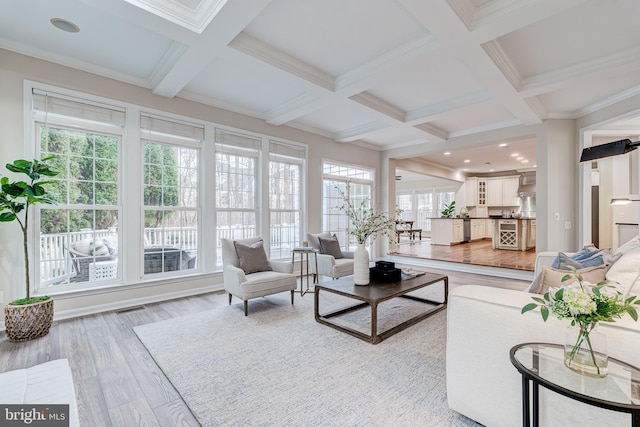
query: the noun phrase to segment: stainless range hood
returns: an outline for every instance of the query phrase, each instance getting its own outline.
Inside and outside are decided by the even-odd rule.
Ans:
[[[519,182],[518,193],[519,195],[534,196],[535,198],[536,188],[536,172],[527,172],[520,175]]]
[[[518,194],[521,200],[520,209],[520,215],[524,218],[536,218],[536,175],[534,171],[521,174],[519,183]]]

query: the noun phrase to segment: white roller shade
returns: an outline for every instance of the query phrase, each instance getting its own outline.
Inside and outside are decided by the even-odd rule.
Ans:
[[[125,127],[125,109],[123,108],[80,100],[67,96],[50,92],[46,92],[35,89],[33,91],[33,109],[41,113],[79,119],[121,127]]]

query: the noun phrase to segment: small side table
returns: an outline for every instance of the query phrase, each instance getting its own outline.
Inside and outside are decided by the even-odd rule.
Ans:
[[[510,351],[510,358],[513,365],[522,374],[522,404],[523,426],[539,427],[539,389],[540,385],[554,392],[575,400],[594,406],[619,412],[630,413],[632,417],[631,423],[632,427],[640,427],[640,370],[636,367],[613,358],[609,357],[608,362],[608,373],[606,378],[596,378],[586,377],[572,371],[564,366],[564,349],[562,345],[542,343],[524,343],[512,347]],[[529,381],[533,382],[532,393],[532,412],[530,406],[530,394]],[[556,374],[563,368],[567,371],[561,375]],[[586,381],[590,382],[591,387],[584,387]]]
[[[315,271],[318,272],[317,250],[310,247],[301,247],[299,248],[294,248],[292,251],[292,264],[295,264],[295,255],[300,253],[300,295],[303,296],[309,291],[309,275],[311,274],[309,266],[309,254],[313,254],[314,258],[315,266]],[[306,269],[306,290],[304,289],[303,284],[304,279],[305,275],[305,267]]]

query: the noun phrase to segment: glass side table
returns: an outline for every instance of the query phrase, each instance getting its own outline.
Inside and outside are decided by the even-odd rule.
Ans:
[[[309,254],[312,254],[314,256],[315,266],[315,271],[318,272],[318,262],[317,257],[318,251],[310,247],[297,247],[292,250],[292,264],[295,264],[295,258],[296,254],[300,254],[300,295],[303,296],[309,291],[309,276],[311,272],[309,264]],[[305,275],[306,275],[306,291],[303,286],[303,282]],[[305,273],[305,268],[306,266],[306,274]]]
[[[631,426],[640,427],[640,369],[616,359],[609,357],[608,362],[608,375],[604,378],[594,378],[581,375],[570,370],[564,364],[564,349],[562,345],[542,343],[524,343],[512,347],[510,351],[510,358],[512,363],[522,376],[522,404],[523,426],[539,426],[539,406],[538,401],[540,385],[556,393],[587,404],[619,412],[630,413],[632,417]],[[530,393],[529,380],[533,383],[530,408]]]

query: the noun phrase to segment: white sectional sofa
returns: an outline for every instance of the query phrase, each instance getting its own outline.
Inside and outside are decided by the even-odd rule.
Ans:
[[[79,421],[75,390],[71,371],[67,359],[58,359],[25,369],[21,369],[0,373],[0,403],[5,404],[45,405],[50,404],[69,404],[69,426],[76,427],[80,425]]]
[[[571,321],[558,319],[551,315],[545,323],[537,310],[521,315],[521,307],[533,301],[529,292],[470,285],[455,287],[450,293],[448,307],[446,372],[447,376],[447,397],[450,408],[486,426],[493,427],[512,427],[522,425],[521,376],[510,361],[509,351],[514,345],[527,342],[545,342],[563,344],[565,331]],[[631,415],[592,407],[569,399],[540,387],[540,426],[617,427],[631,425]],[[640,322],[635,322],[627,315],[613,323],[603,323],[598,327],[606,336],[609,356],[640,367]],[[625,252],[607,272],[607,280],[615,280],[612,276],[634,295],[640,294],[640,286],[637,274],[640,268],[640,240],[637,236],[628,246],[619,249]],[[543,265],[550,265],[557,256],[556,252],[542,252],[537,255],[535,274],[542,270]]]

